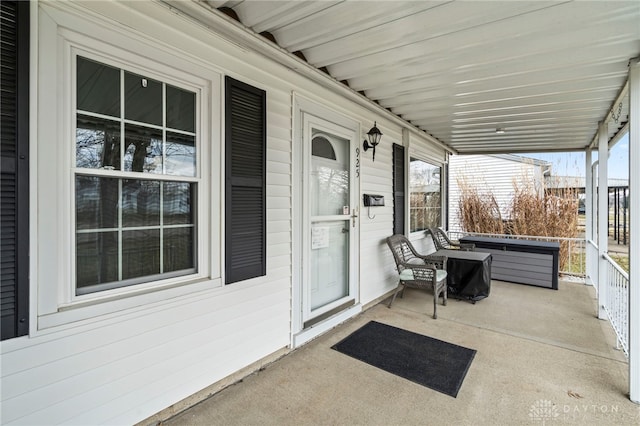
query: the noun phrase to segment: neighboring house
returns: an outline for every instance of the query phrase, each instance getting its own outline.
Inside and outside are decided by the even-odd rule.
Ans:
[[[493,195],[498,205],[502,219],[507,220],[514,193],[514,185],[527,185],[534,183],[536,189],[542,191],[544,187],[545,179],[551,172],[551,163],[532,158],[517,155],[505,154],[497,155],[453,155],[449,157],[449,215],[448,222],[450,231],[463,231],[460,226],[459,211],[459,204],[463,189],[466,187],[482,195]]]
[[[546,176],[545,181],[545,186],[547,190],[558,192],[569,190],[574,191],[581,194],[585,193],[585,176]],[[607,180],[607,184],[610,189],[615,188],[629,188],[629,183],[628,179],[608,178]]]
[[[446,214],[440,181],[448,153],[435,139],[336,81],[214,14],[208,27],[158,2],[36,2],[2,2],[3,16],[16,14],[17,32],[3,22],[3,46],[16,46],[13,65],[3,56],[3,126],[19,128],[15,139],[3,138],[2,321],[2,424],[134,424],[208,387],[212,392],[348,319],[396,288],[397,272],[384,240],[390,234],[437,225]],[[412,162],[429,171],[429,202],[431,219],[409,217],[409,172]],[[367,132],[375,123],[384,132],[373,163],[372,152],[361,149]],[[383,195],[385,206],[366,209],[362,204],[363,194]],[[17,109],[5,112],[5,88],[12,90]],[[228,38],[234,31],[249,39],[244,47]]]

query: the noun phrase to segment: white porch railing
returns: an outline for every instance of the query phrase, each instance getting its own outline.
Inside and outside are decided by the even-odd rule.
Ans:
[[[598,280],[598,262],[592,261],[590,264],[586,265],[586,280],[587,284],[594,285],[595,290],[597,295],[598,290],[598,286],[594,284],[596,284]],[[586,241],[586,246],[587,254],[589,259],[598,259],[598,247],[596,243],[591,240]]]
[[[628,358],[628,345],[629,341],[628,336],[628,296],[629,276],[613,259],[606,254],[602,256],[607,262],[607,274],[608,280],[605,290],[607,293],[607,302],[604,308],[616,334],[618,347],[621,347]]]

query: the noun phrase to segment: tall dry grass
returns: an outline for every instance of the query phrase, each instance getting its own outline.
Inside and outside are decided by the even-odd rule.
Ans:
[[[504,222],[496,199],[492,193],[481,193],[473,186],[464,180],[458,181],[461,191],[461,195],[459,201],[459,215],[462,227],[466,232],[504,234]]]
[[[524,185],[515,189],[511,209],[512,233],[516,235],[545,236],[549,237],[574,238],[578,236],[578,199],[574,190],[564,189],[553,193],[547,190],[541,192],[533,190],[529,182]],[[564,270],[570,260],[569,245],[568,241],[561,241],[560,246],[559,260],[561,270]]]
[[[553,192],[537,185],[533,178],[522,178],[514,182],[514,192],[507,219],[502,220],[495,196],[490,192],[480,193],[476,187],[467,184],[461,185],[462,193],[459,205],[459,213],[464,231],[469,232],[551,237],[574,238],[578,236],[578,199],[575,190],[565,189]],[[569,261],[569,242],[561,242],[559,258],[561,271],[565,268]]]

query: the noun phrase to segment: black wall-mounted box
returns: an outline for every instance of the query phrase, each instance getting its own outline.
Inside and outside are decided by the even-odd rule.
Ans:
[[[363,199],[364,205],[365,207],[378,206],[384,206],[384,196],[380,195],[367,194],[363,194]]]

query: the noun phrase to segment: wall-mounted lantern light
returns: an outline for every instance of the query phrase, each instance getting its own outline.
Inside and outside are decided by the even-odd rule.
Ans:
[[[363,148],[366,152],[369,148],[373,148],[373,161],[375,161],[375,150],[380,141],[382,134],[376,125],[376,123],[374,120],[374,125],[367,133],[368,142],[366,139],[363,143]]]

